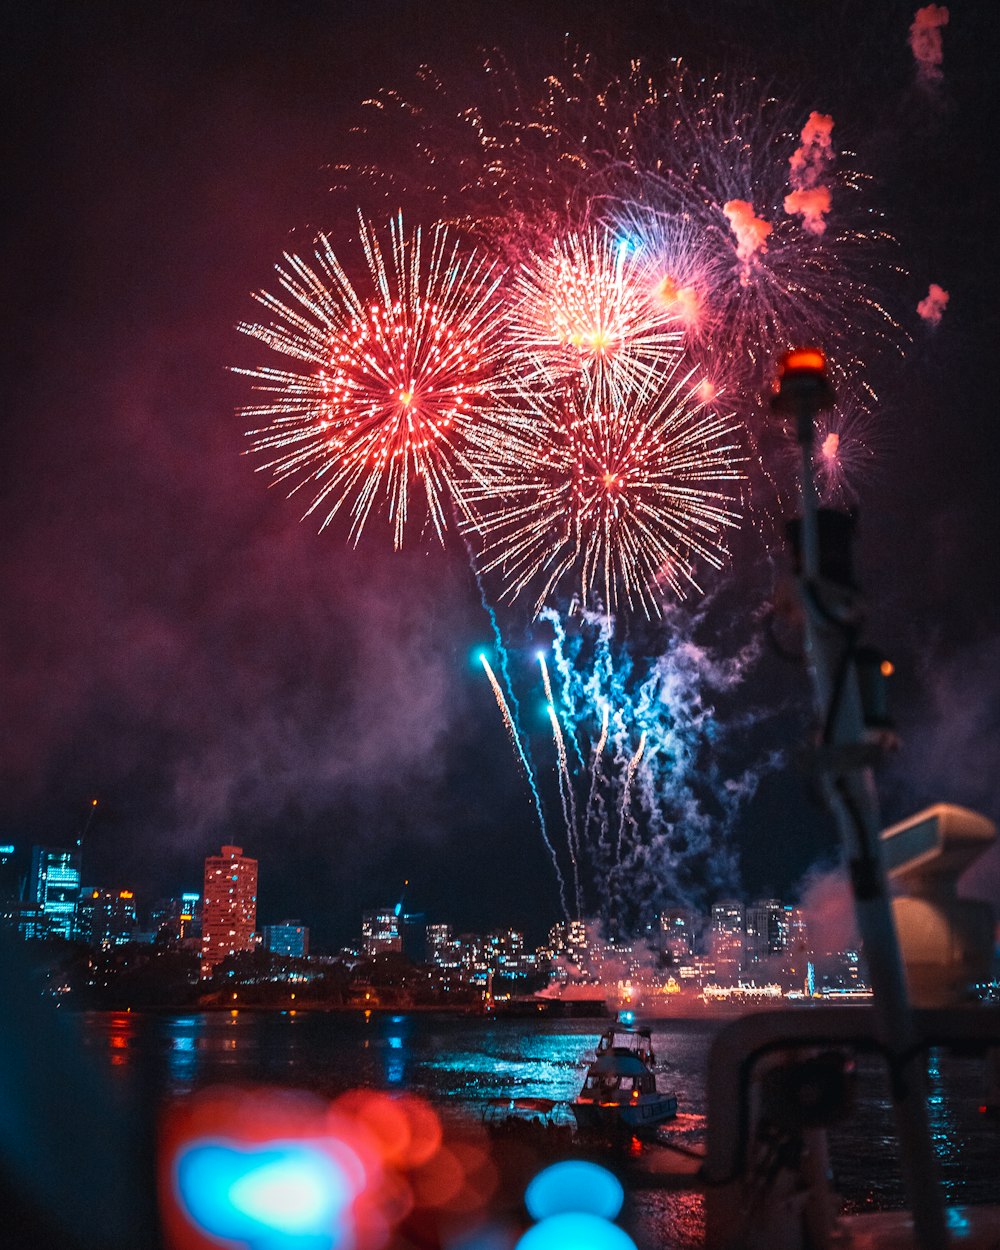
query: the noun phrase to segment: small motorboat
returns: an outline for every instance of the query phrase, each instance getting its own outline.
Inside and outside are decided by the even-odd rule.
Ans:
[[[657,1090],[653,1066],[655,1061],[649,1030],[615,1024],[600,1037],[594,1061],[590,1065],[581,1093],[570,1105],[580,1130],[608,1134],[628,1133],[635,1135],[654,1131],[658,1126],[675,1116],[677,1111],[677,1097]]]

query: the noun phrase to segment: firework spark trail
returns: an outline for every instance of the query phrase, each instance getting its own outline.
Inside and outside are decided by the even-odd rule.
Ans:
[[[559,764],[560,790],[568,846],[573,868],[578,919],[582,913],[581,891],[578,860],[579,850],[578,820],[573,782],[571,775],[563,731],[556,709],[547,664],[543,653],[539,653],[538,658],[542,674],[548,712],[552,726]]]
[[[565,630],[559,614],[551,609],[543,609],[539,614],[539,620],[552,624],[553,632],[552,650],[557,672],[560,677],[560,693],[561,719],[568,734],[578,766],[585,767],[584,757],[572,726],[573,705],[570,694],[572,677],[565,651]],[[555,700],[549,695],[550,702],[555,704]]]
[[[505,695],[487,658],[481,654],[479,660],[487,676],[496,698],[504,724],[516,753],[526,772],[528,772],[528,766],[521,749],[519,739]]]
[[[582,828],[583,837],[587,836],[595,809],[595,801],[601,776],[601,761],[608,737],[609,709],[606,705],[603,710],[600,734],[593,750],[593,756],[590,772],[587,799]]]
[[[513,720],[520,738],[520,708],[509,670],[508,653],[494,608],[488,600],[480,572],[477,566],[475,553],[467,535],[463,534],[462,538],[476,583],[481,605],[489,619],[506,691],[509,702],[513,710]],[[530,751],[526,752],[530,764]]]
[[[620,867],[622,860],[622,851],[625,838],[626,822],[628,821],[633,833],[637,828],[636,824],[631,815],[630,802],[633,779],[645,752],[647,731],[644,729],[641,733],[638,747],[628,763],[622,788],[621,800],[619,816],[619,832],[616,856],[616,866]]]
[[[566,755],[566,744],[555,708],[555,700],[552,696],[552,685],[549,679],[549,668],[545,661],[545,655],[539,650],[539,664],[541,668],[541,680],[547,702],[552,729],[552,737],[555,741],[556,753],[559,758],[559,796],[562,806],[562,815],[566,828],[566,844],[569,849],[576,899],[576,919],[582,915],[582,904],[580,891],[579,836],[576,823],[576,797],[572,788],[569,760]]]
[[[558,767],[557,771],[560,799],[566,832],[566,840],[572,866],[576,907],[575,918],[582,919],[583,909],[577,843],[575,798],[572,779],[569,773],[567,757],[561,729],[554,707],[551,701],[546,705],[557,749]]]
[[[485,576],[498,569],[505,583],[501,597],[510,599],[531,592],[537,614],[563,580],[573,576],[582,605],[587,606],[596,598],[607,615],[619,609],[660,616],[664,586],[680,598],[687,588],[699,589],[694,562],[720,568],[726,557],[725,534],[737,524],[736,504],[729,493],[744,477],[736,423],[711,407],[699,393],[697,372],[674,369],[652,389],[632,392],[609,409],[589,394],[536,392],[519,381],[512,386],[513,400],[498,403],[478,426],[470,452],[477,478],[466,494],[478,517],[471,526],[483,547],[479,564]]]
[[[681,329],[671,304],[657,298],[643,266],[637,262],[626,240],[616,237],[611,231],[595,227],[584,233],[555,238],[545,254],[532,257],[515,279],[510,317],[511,344],[522,353],[526,367],[550,386],[571,378],[603,404],[622,403],[629,394],[654,382],[679,360]]]
[[[469,429],[491,394],[502,349],[502,326],[495,297],[501,279],[491,261],[474,253],[465,255],[445,227],[434,227],[427,245],[420,228],[406,235],[401,214],[390,222],[390,247],[386,254],[372,225],[359,216],[359,232],[365,264],[364,286],[355,285],[327,237],[319,236],[313,261],[287,254],[277,273],[283,297],[261,292],[256,297],[269,316],[267,323],[241,324],[239,329],[297,364],[295,370],[269,367],[236,370],[254,379],[269,401],[244,409],[244,416],[265,425],[250,431],[251,451],[269,457],[259,468],[273,471],[276,481],[292,481],[290,494],[309,487],[315,492],[305,514],[321,513],[323,529],[344,509],[351,515],[350,537],[356,543],[377,505],[384,503],[397,549],[403,544],[412,494],[420,487],[428,521],[442,542],[449,498],[464,507],[457,481],[469,470],[465,449]]]
[[[775,756],[763,754],[752,767],[728,774],[724,764],[728,736],[756,725],[761,715],[752,710],[725,724],[719,721],[714,697],[737,689],[759,653],[759,638],[730,654],[710,652],[695,643],[692,632],[704,622],[707,608],[670,611],[666,647],[656,660],[633,654],[628,644],[616,641],[613,622],[601,614],[573,607],[573,634],[567,633],[565,619],[552,624],[564,650],[568,711],[561,715],[552,700],[547,712],[558,753],[557,727],[594,746],[587,751],[588,767],[567,772],[570,782],[582,790],[577,801],[577,857],[584,914],[599,916],[608,928],[624,932],[649,922],[656,909],[668,905],[700,906],[714,893],[735,888],[737,860],[729,841],[738,813],[754,791],[762,773],[775,765]],[[557,774],[565,788],[564,760],[560,753]],[[556,695],[553,671],[545,693]]]
[[[567,906],[565,884],[555,849],[549,837],[542,804],[533,773],[499,682],[485,655],[481,654],[479,659],[493,690],[495,697],[513,746],[527,778],[531,792],[542,837],[551,858],[556,876],[562,910],[565,918],[569,920],[569,910]]]

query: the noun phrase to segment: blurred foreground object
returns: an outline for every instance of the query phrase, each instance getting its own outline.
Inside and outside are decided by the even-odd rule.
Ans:
[[[140,1112],[141,1094],[121,1072],[113,1082],[109,1070],[86,1053],[72,1017],[41,997],[26,956],[26,947],[0,928],[0,1006],[4,1012],[0,1034],[0,1069],[4,1076],[0,1105],[0,1196],[3,1202],[0,1243],[7,1250],[38,1250],[54,1243],[62,1250],[141,1250],[158,1245],[155,1217],[153,1140],[148,1116]]]
[[[957,897],[957,880],[996,840],[995,824],[973,811],[952,805],[937,804],[882,832],[881,840],[888,876],[899,892],[893,899],[893,909],[911,998],[917,1007],[943,1007],[969,1000],[971,985],[988,981],[992,962],[994,918],[990,902]]]
[[[281,1090],[227,1087],[208,1090],[172,1105],[165,1119],[161,1140],[159,1190],[167,1250],[338,1250],[380,1250],[384,1247],[448,1247],[480,1225],[499,1181],[480,1127],[467,1124],[445,1126],[429,1104],[412,1095],[392,1096],[372,1090],[353,1090],[331,1103],[313,1095]]]
[[[621,1228],[612,1222],[619,1215],[624,1199],[624,1192],[618,1179],[603,1166],[580,1160],[566,1160],[547,1167],[533,1178],[525,1191],[525,1204],[529,1212],[539,1222],[518,1241],[516,1250],[636,1250],[635,1243]]]

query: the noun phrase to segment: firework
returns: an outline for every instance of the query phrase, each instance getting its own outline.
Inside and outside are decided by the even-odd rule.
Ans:
[[[783,103],[751,82],[737,87],[718,78],[700,82],[681,70],[654,108],[644,112],[645,128],[636,137],[636,170],[628,196],[612,213],[654,257],[673,228],[696,238],[701,287],[712,325],[720,328],[707,345],[705,364],[751,409],[766,385],[776,357],[794,341],[820,341],[838,364],[838,390],[874,397],[865,380],[875,347],[899,346],[906,338],[879,295],[880,285],[897,271],[889,259],[893,241],[862,197],[868,179],[854,167],[850,151],[835,151],[833,118]],[[654,162],[651,149],[667,156]]]
[[[515,725],[509,705],[495,673],[486,656],[481,654],[479,659],[495,696],[506,729],[524,767],[530,774],[530,769],[524,757],[520,742],[520,736]]]
[[[858,503],[860,488],[875,476],[881,453],[886,451],[890,440],[886,419],[861,406],[848,402],[817,415],[814,432],[813,459],[814,482],[821,504],[830,507],[849,507]],[[801,470],[800,450],[792,435],[787,433],[787,465],[792,479],[796,481]]]
[[[510,329],[512,343],[541,375],[540,382],[552,385],[572,379],[606,403],[622,399],[627,392],[651,383],[678,359],[681,334],[677,321],[676,300],[664,300],[642,265],[637,264],[628,240],[598,228],[556,239],[544,255],[531,257],[513,284]]]
[[[384,126],[405,133],[417,161],[380,171],[366,167],[362,176],[380,187],[404,188],[472,231],[512,267],[545,253],[554,237],[601,228],[630,236],[651,266],[662,271],[665,293],[685,331],[694,322],[705,326],[697,359],[745,414],[761,415],[759,397],[780,354],[796,341],[818,341],[837,364],[837,391],[872,401],[868,378],[876,349],[901,346],[906,337],[879,293],[899,271],[892,257],[893,241],[864,195],[869,181],[843,144],[834,141],[834,120],[794,101],[782,101],[752,79],[699,78],[676,60],[664,74],[635,61],[621,78],[603,73],[593,59],[573,50],[536,84],[521,80],[499,57],[488,58],[473,92],[459,93],[426,71],[412,100],[388,91],[371,101],[365,137],[377,142]],[[357,171],[340,170],[347,182],[357,185]],[[680,239],[693,244],[694,253],[684,256]]]
[[[735,424],[704,401],[694,375],[675,368],[662,380],[663,390],[628,390],[606,407],[596,395],[578,390],[536,393],[523,387],[515,388],[515,401],[497,409],[478,433],[478,481],[471,494],[477,508],[482,572],[500,571],[506,598],[535,593],[535,614],[561,582],[572,579],[584,605],[598,599],[607,613],[623,609],[658,616],[664,587],[679,595],[696,584],[695,563],[699,559],[719,568],[724,560],[724,533],[738,521],[727,487],[741,478]]]
[[[542,837],[551,858],[556,875],[563,915],[569,917],[564,881],[556,851],[549,837],[540,795],[529,755],[526,750],[509,705],[496,675],[485,654],[480,654],[479,659],[489,682],[516,755],[528,781]]]
[[[400,216],[390,222],[388,253],[370,224],[359,218],[365,282],[356,286],[326,237],[320,237],[313,261],[289,254],[277,271],[283,297],[262,293],[256,297],[269,315],[267,323],[241,324],[240,329],[296,363],[296,368],[240,370],[254,379],[269,401],[244,410],[244,415],[263,424],[250,432],[251,450],[268,458],[260,467],[314,495],[305,515],[321,514],[323,529],[342,511],[349,513],[351,538],[356,542],[374,509],[385,506],[397,548],[402,545],[413,493],[421,494],[427,517],[440,539],[446,526],[448,497],[457,497],[456,480],[465,470],[468,430],[490,395],[502,338],[495,296],[499,280],[490,264],[473,253],[467,255],[445,227],[435,227],[427,240],[419,228],[407,236]]]
[[[539,622],[551,631],[550,668],[545,653],[537,653],[555,757],[555,771],[565,836],[557,857],[548,831],[544,838],[555,863],[560,858],[572,872],[577,917],[596,916],[608,930],[624,933],[644,926],[665,904],[703,905],[706,895],[734,888],[736,862],[729,841],[738,812],[753,793],[761,774],[778,762],[774,753],[762,752],[752,767],[726,772],[733,731],[717,715],[716,702],[739,688],[760,653],[759,639],[725,654],[700,647],[694,636],[708,612],[704,601],[695,611],[676,605],[667,609],[668,638],[657,659],[640,655],[614,636],[614,625],[606,616],[577,609],[571,616],[546,608]],[[756,723],[759,714],[744,711],[739,727],[741,731]]]

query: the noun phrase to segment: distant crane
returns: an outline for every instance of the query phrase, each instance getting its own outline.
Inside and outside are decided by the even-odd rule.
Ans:
[[[98,798],[93,798],[90,803],[85,821],[76,839],[76,845],[78,853],[82,851],[82,843],[91,826],[98,804]]]
[[[98,805],[98,798],[91,799],[85,820],[77,836],[76,842],[77,860],[77,868],[80,873],[80,878],[82,883],[82,847],[84,839],[91,828]]]

